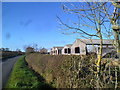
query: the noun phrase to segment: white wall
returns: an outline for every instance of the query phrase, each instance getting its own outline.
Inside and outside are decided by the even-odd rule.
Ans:
[[[64,53],[64,49],[66,49],[70,48],[71,50],[71,47],[68,47],[67,45],[63,47],[65,48],[62,49],[62,54],[65,55],[71,55],[71,52],[70,54],[66,53]],[[67,50],[67,52],[68,52],[68,51]]]
[[[75,41],[72,46],[71,49],[71,53],[74,55],[80,55],[83,54],[81,55],[86,55],[86,44],[82,42],[79,40],[75,40]],[[76,54],[75,51],[75,47],[79,47],[80,49],[80,53],[78,53]]]
[[[58,55],[58,50],[59,49],[55,48],[55,55]]]

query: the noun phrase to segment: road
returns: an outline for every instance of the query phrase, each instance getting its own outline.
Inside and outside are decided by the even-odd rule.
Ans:
[[[14,65],[18,58],[22,57],[21,56],[17,56],[17,57],[10,58],[6,60],[3,62],[0,61],[0,72],[3,72],[1,73],[0,74],[0,90],[1,90],[2,87],[4,87],[8,79]],[[2,69],[1,70],[1,68],[2,68]]]

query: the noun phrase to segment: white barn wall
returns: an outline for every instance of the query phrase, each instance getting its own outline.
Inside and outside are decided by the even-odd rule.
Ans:
[[[59,49],[55,48],[55,55],[58,55],[58,50]]]
[[[62,54],[62,48],[64,47],[54,47],[51,49],[51,53],[49,54],[54,55],[61,55]],[[60,49],[61,53],[58,53],[58,49],[59,51]]]
[[[57,51],[56,53],[52,53],[52,55],[58,55],[58,50],[58,49],[62,49],[62,54],[65,55],[72,55],[70,54],[77,55],[86,55],[87,54],[86,50],[87,52],[87,45],[93,45],[91,44],[96,45],[97,45],[95,52],[98,54],[98,49],[100,40],[96,39],[91,40],[94,42],[90,42],[92,41],[88,39],[76,39],[72,45],[71,44],[65,45],[65,46],[61,48],[62,47],[54,47],[50,50],[53,51]],[[113,47],[109,45],[113,45],[111,44],[113,43],[108,40],[102,40],[105,42],[103,44],[105,45],[102,45],[106,48],[106,44],[108,47]],[[65,47],[66,48],[71,48],[71,54],[65,53],[64,52]],[[80,49],[80,53],[75,53],[75,47],[79,47]],[[110,50],[112,49],[107,50],[109,49],[105,49],[102,51],[104,51],[103,54],[105,52],[106,53]]]
[[[71,55],[67,53],[64,53],[64,49],[69,48],[71,49],[71,47],[68,47],[66,44],[62,50],[62,54],[65,55]]]
[[[71,54],[76,55],[82,55],[80,54],[85,55],[86,55],[86,44],[82,42],[79,40],[75,40],[75,41],[72,46],[71,49]],[[78,54],[75,53],[75,47],[79,47],[80,49],[80,53]]]

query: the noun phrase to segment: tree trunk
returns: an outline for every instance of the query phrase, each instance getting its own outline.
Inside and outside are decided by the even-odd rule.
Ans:
[[[116,48],[115,46],[117,53],[117,55],[120,61],[120,37],[119,32],[116,32],[120,30],[115,31],[115,29],[114,31],[113,29],[114,35],[115,44]]]
[[[97,64],[97,71],[99,74],[101,64],[102,54],[102,43],[103,45],[102,35],[100,33],[99,37],[100,35],[100,47],[98,53],[98,60],[96,66]]]
[[[98,60],[96,64],[97,66],[97,75],[96,73],[97,77],[97,90],[99,90],[100,86],[100,82],[99,84],[100,78],[99,77],[101,66],[102,53],[102,49],[103,41],[102,36],[103,35],[99,34],[100,38],[100,47],[98,53]]]

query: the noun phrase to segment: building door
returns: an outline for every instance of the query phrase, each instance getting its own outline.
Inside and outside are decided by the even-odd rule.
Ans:
[[[58,54],[61,54],[61,50],[59,48],[58,50]]]
[[[70,54],[71,53],[71,49],[69,47],[68,49],[68,54]]]
[[[67,53],[67,49],[64,49],[64,53]]]
[[[75,47],[75,53],[80,53],[80,48],[79,47]]]

